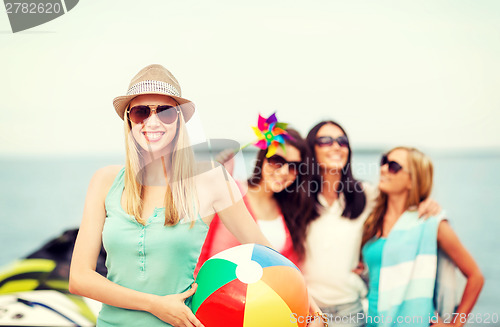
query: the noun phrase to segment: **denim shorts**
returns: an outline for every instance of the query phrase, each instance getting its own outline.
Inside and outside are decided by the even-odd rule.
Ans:
[[[354,302],[336,305],[321,308],[322,312],[327,315],[328,319],[328,326],[358,327],[364,327],[366,322],[366,318],[361,301],[362,300],[358,300]]]

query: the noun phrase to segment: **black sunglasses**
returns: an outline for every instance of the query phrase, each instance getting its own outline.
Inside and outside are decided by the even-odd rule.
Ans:
[[[328,136],[326,136],[318,137],[315,142],[319,146],[321,147],[332,146],[336,141],[340,147],[348,147],[349,144],[348,139],[345,135],[341,136],[337,137],[339,138],[335,138]]]
[[[402,170],[406,172],[408,172],[407,170],[403,169],[403,168],[400,164],[395,161],[389,161],[388,157],[387,155],[383,155],[381,159],[381,164],[380,162],[381,167],[385,165],[386,164],[388,164],[388,171],[392,174],[396,174],[400,171]]]
[[[279,169],[287,163],[288,167],[289,172],[293,173],[297,173],[300,162],[292,161],[287,161],[286,159],[279,155],[274,155],[268,158],[267,157],[267,161],[272,168],[275,169]]]
[[[141,124],[151,116],[155,111],[158,117],[163,123],[168,124],[175,122],[178,116],[178,108],[173,106],[167,105],[138,105],[131,108],[127,111],[129,118],[133,123],[137,124]]]

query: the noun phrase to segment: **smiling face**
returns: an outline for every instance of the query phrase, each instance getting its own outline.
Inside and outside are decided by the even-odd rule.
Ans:
[[[348,159],[349,154],[349,150],[347,146],[340,146],[336,141],[331,145],[327,145],[319,146],[317,143],[315,146],[315,154],[317,162],[322,168],[328,170],[339,171],[346,166]],[[316,139],[323,137],[331,137],[335,139],[345,135],[342,130],[338,126],[328,123],[321,127],[318,131],[316,135]]]
[[[391,173],[389,170],[389,164],[385,164],[381,166],[380,171],[380,176],[379,187],[380,191],[386,194],[391,195],[402,194],[407,193],[410,191],[412,183],[411,182],[411,177],[409,171],[409,162],[408,151],[401,149],[396,149],[388,153],[387,157],[388,161],[393,161],[398,163],[402,168],[396,173]]]
[[[275,193],[281,192],[287,187],[291,185],[295,180],[297,176],[297,171],[290,168],[288,164],[275,164],[267,158],[265,158],[263,163],[261,185],[264,186],[266,190],[270,190]],[[285,146],[286,152],[279,146],[275,154],[290,162],[295,162],[299,163],[301,159],[300,151],[292,145],[286,144]]]
[[[154,152],[171,148],[173,139],[176,137],[178,117],[173,122],[168,124],[159,119],[157,113],[153,112],[143,123],[135,123],[131,121],[131,132],[138,145],[145,151],[154,153]],[[177,106],[177,103],[170,97],[162,95],[148,94],[135,97],[130,103],[130,110],[136,106],[143,105],[147,105],[153,108],[159,105]],[[167,109],[171,111],[176,109]]]

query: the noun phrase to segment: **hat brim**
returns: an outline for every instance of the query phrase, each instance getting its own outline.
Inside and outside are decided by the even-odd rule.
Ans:
[[[185,122],[189,121],[193,115],[195,110],[194,103],[187,99],[171,95],[166,94],[161,92],[149,92],[144,94],[156,94],[168,96],[174,99],[181,105],[181,109]],[[114,106],[117,113],[123,121],[125,110],[132,99],[143,94],[136,94],[134,95],[121,96],[114,98],[113,102],[113,106]]]

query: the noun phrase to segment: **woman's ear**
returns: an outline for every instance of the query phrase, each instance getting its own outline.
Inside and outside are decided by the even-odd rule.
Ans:
[[[124,120],[126,120],[128,124],[130,130],[132,130],[131,121],[129,118],[128,111],[129,113],[130,107],[130,102],[125,109],[124,114]]]

